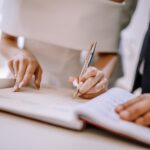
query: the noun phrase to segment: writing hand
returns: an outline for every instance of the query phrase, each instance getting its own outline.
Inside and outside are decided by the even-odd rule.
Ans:
[[[90,99],[99,95],[106,91],[108,86],[108,81],[103,72],[94,67],[89,67],[83,76],[80,78],[80,82],[78,88],[79,92],[79,96],[83,98]],[[74,82],[74,80],[78,80],[77,78],[73,77],[69,80],[72,82]]]

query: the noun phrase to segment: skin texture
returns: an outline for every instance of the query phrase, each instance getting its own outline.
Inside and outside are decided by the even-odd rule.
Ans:
[[[14,86],[14,91],[16,92],[20,91],[21,88],[28,85],[33,77],[34,79],[34,87],[38,89],[40,88],[40,85],[42,77],[42,69],[39,63],[35,57],[28,51],[27,50],[18,48],[17,43],[17,37],[12,36],[5,33],[2,33],[2,35],[0,47],[1,54],[3,54],[8,60],[8,65],[10,69],[16,80],[16,82]],[[98,69],[94,67],[89,67],[86,72],[81,78],[80,80],[82,83],[79,87],[79,91],[81,95],[82,98],[88,98],[86,99],[92,98],[106,91],[108,85],[108,81],[103,72]],[[71,81],[71,83],[74,79],[78,79],[73,77]]]
[[[132,122],[136,122],[134,123],[145,126],[150,126],[150,94],[143,94],[143,95],[133,98],[135,99],[130,100],[127,102],[121,105],[120,105],[116,108],[116,112],[117,112],[121,119]]]
[[[35,57],[30,53],[27,51],[20,51],[18,54],[13,57],[8,61],[8,65],[16,80],[16,82],[14,86],[14,91],[19,91],[22,87],[27,86],[33,77],[34,77],[34,84],[35,88],[39,89],[42,77],[42,69],[39,64]]]
[[[27,50],[18,48],[17,43],[17,37],[12,36],[5,33],[2,33],[0,44],[0,52],[8,61],[8,65],[10,69],[16,80],[16,82],[14,86],[14,91],[18,91],[23,87],[28,85],[32,78],[34,78],[34,87],[38,89],[40,88],[40,86],[42,75],[42,69],[40,66],[40,65],[34,56],[29,52]]]
[[[104,72],[94,67],[89,67],[85,73],[81,78],[82,79],[75,78],[77,77],[72,77],[70,78],[70,82],[74,82],[72,81],[77,80],[77,83],[79,79],[80,81],[78,88],[79,92],[79,96],[82,98],[90,99],[99,95],[106,91],[107,91],[108,85],[108,80],[105,75]]]

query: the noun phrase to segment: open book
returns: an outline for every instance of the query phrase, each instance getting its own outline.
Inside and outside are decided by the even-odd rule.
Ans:
[[[12,89],[0,89],[0,110],[9,112],[30,118],[50,123],[51,124],[57,125],[72,129],[79,130],[83,129],[85,123],[89,123],[95,126],[99,127],[117,134],[125,136],[150,145],[150,128],[137,125],[136,124],[121,120],[114,110],[117,105],[122,103],[134,97],[133,95],[126,91],[118,88],[113,88],[109,90],[105,93],[89,101],[78,98],[79,99],[72,99],[73,90],[59,89],[42,88],[39,90],[29,88],[25,88],[20,92],[16,93],[12,92]]]

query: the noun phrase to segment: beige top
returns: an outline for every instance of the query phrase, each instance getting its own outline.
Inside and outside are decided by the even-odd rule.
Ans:
[[[116,52],[118,44],[120,26],[121,24],[121,14],[122,8],[125,3],[119,3],[113,2],[109,0],[72,0],[35,0],[4,0],[3,11],[2,30],[10,34],[18,36],[22,36],[33,39],[65,47],[76,49],[81,49],[87,47],[91,41],[96,41],[101,44],[99,44],[97,49],[106,52]]]
[[[120,18],[122,7],[125,3],[118,3],[107,0],[64,0],[58,1],[60,0],[4,0],[2,14],[3,14],[2,25],[2,30],[7,33],[17,36],[24,36],[26,40],[25,41],[25,48],[31,52],[38,60],[43,69],[43,73],[42,84],[48,86],[65,87],[69,87],[67,81],[69,76],[72,75],[78,76],[81,69],[80,58],[80,51],[76,51],[88,47],[93,41],[97,41],[98,45],[97,49],[106,52],[116,52],[117,50],[119,35],[119,31],[121,24]],[[5,71],[7,67],[4,66],[1,70],[7,74],[5,77],[9,77],[9,71]]]

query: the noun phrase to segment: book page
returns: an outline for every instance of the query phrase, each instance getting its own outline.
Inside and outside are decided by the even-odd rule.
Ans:
[[[72,90],[66,89],[43,88],[39,90],[38,90],[31,88],[24,88],[19,92],[12,92],[12,91],[11,87],[7,89],[1,89],[0,92],[0,110],[11,112],[17,114],[35,119],[62,126],[79,130],[83,127],[83,122],[79,120],[74,112],[75,108],[80,104],[84,102],[85,102],[85,100],[79,99],[74,99],[72,98],[73,92]]]
[[[100,126],[111,131],[128,136],[142,142],[150,144],[150,128],[137,125],[133,123],[125,121],[119,118],[118,114],[115,111],[116,106],[125,102],[133,98],[134,96],[128,92],[122,89],[118,88],[112,88],[112,89],[90,101],[85,104],[80,105],[77,110],[76,112],[79,116],[83,117],[93,124],[96,125]]]

